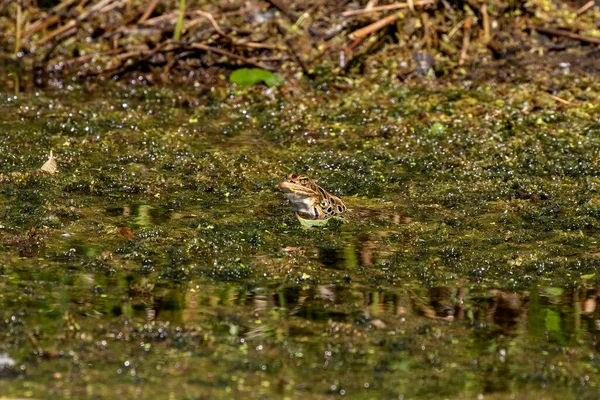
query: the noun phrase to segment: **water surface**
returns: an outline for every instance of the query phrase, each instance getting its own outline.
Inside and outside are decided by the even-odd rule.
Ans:
[[[495,85],[470,89],[422,89],[392,84],[372,87],[371,94],[322,92],[292,104],[283,95],[260,89],[245,91],[221,87],[209,92],[116,86],[102,91],[81,89],[0,96],[0,202],[0,384],[3,396],[43,398],[311,398],[498,399],[503,398],[588,399],[597,398],[598,373],[599,207],[599,110],[591,102],[575,107],[522,107],[527,84],[511,97]],[[305,173],[344,199],[351,211],[345,221],[334,221],[322,229],[302,229],[275,186],[290,172]],[[52,149],[60,168],[54,176],[38,171]],[[581,80],[581,90],[598,84]]]

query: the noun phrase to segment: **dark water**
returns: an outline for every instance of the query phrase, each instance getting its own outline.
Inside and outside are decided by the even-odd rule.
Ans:
[[[256,398],[349,396],[353,398],[472,398],[516,395],[517,399],[545,392],[544,398],[595,398],[595,377],[599,363],[597,354],[599,327],[598,287],[576,288],[541,287],[531,291],[509,291],[454,285],[421,288],[408,285],[391,290],[376,290],[365,285],[348,283],[257,286],[249,282],[232,284],[200,279],[158,291],[139,272],[93,273],[78,271],[67,266],[25,265],[2,270],[2,382],[16,395],[98,397],[116,394],[183,398],[245,396]],[[330,254],[320,253],[326,266],[331,261]]]

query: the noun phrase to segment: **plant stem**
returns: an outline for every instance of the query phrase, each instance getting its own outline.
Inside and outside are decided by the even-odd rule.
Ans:
[[[21,29],[22,9],[21,0],[17,0],[17,5],[16,26],[15,47],[15,56],[19,53],[21,45]]]
[[[186,0],[180,0],[179,13],[180,11],[178,18],[174,32],[173,36],[173,40],[179,40],[181,35],[181,31],[182,31],[185,12],[186,6]]]

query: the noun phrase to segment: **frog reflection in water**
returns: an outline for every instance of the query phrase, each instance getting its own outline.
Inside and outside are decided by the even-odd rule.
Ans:
[[[305,176],[294,174],[289,174],[286,179],[279,184],[279,188],[290,202],[292,206],[292,210],[298,218],[299,214],[320,220],[327,219],[333,216],[339,215],[346,211],[346,206],[340,198],[329,193],[309,178]]]

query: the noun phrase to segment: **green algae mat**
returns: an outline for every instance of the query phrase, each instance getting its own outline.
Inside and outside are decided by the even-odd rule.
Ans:
[[[344,92],[321,87],[293,100],[277,88],[221,86],[206,91],[111,85],[105,88],[69,86],[51,91],[0,95],[0,398],[324,399],[328,398],[383,399],[596,399],[599,390],[600,278],[600,87],[596,79],[564,75],[549,83],[413,85],[363,82]],[[326,189],[342,197],[350,211],[344,221],[333,220],[323,227],[302,227],[276,185],[291,172],[307,174]],[[47,166],[51,150],[56,166]]]

